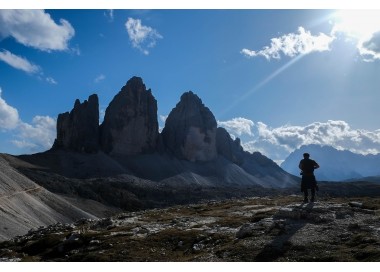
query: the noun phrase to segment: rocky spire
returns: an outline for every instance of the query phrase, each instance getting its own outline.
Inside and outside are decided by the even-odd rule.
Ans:
[[[150,89],[148,91],[140,77],[132,77],[116,96],[113,99],[106,110],[104,121],[101,126],[101,144],[103,151],[110,154],[123,155],[133,155],[152,152],[156,150],[158,136],[157,105],[157,101],[153,96]]]
[[[199,97],[190,91],[182,94],[180,101],[170,113],[166,121],[165,126],[162,132],[162,136],[163,142],[167,149],[178,158],[193,161],[207,161],[215,159],[217,156],[216,143],[216,132],[217,124],[214,116],[210,110],[204,105]]]
[[[68,112],[58,115],[57,126],[57,137],[52,148],[58,148],[87,153],[97,152],[99,148],[99,109],[98,96],[95,93],[82,103],[77,99],[75,102],[74,107],[70,113]]]
[[[239,138],[237,138],[233,140],[228,132],[224,128],[220,127],[217,128],[216,141],[217,150],[218,154],[219,154],[223,156],[230,161],[239,165],[243,164],[244,158],[244,151],[241,145],[241,142]]]

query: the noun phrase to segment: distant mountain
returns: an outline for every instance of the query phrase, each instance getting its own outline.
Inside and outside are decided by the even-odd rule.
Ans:
[[[303,157],[303,153],[307,152],[321,167],[314,172],[318,180],[335,181],[340,181],[352,179],[358,179],[364,177],[380,175],[380,154],[374,155],[361,155],[345,150],[344,151],[338,150],[330,146],[322,146],[312,144],[314,145],[309,145],[303,146],[291,153],[281,165],[284,170],[295,175],[299,175],[299,167],[298,169],[299,162]]]

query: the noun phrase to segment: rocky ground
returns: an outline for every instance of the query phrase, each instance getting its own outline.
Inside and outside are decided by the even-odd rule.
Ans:
[[[72,224],[57,224],[32,230],[27,235],[15,237],[11,240],[0,243],[0,261],[250,261],[380,261],[380,199],[375,197],[337,198],[320,197],[316,203],[301,204],[301,196],[289,195],[276,197],[255,197],[217,201],[209,201],[197,204],[174,206],[167,208],[124,213],[111,217],[98,220],[84,219]]]

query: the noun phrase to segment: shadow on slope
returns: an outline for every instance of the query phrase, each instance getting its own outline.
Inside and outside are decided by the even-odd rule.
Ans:
[[[51,150],[46,152],[30,155],[17,156],[21,161],[14,160],[13,164],[16,168],[23,169],[37,170],[58,174],[65,177],[82,179],[91,178],[106,178],[124,174],[136,176],[136,177],[153,181],[166,183],[175,186],[182,186],[184,181],[188,185],[223,187],[224,186],[242,187],[261,186],[265,188],[280,188],[293,187],[298,183],[297,178],[285,172],[273,162],[258,153],[246,155],[244,162],[241,166],[231,162],[220,155],[216,160],[207,162],[192,162],[178,159],[169,155],[156,153],[152,154],[133,156],[109,156],[101,152],[93,154],[86,154],[56,150]],[[27,161],[28,165],[23,163]]]
[[[29,229],[44,226],[58,222],[69,223],[77,220],[81,218],[96,218],[96,217],[73,205],[62,198],[50,192],[29,179],[11,167],[7,161],[10,157],[6,155],[0,155],[0,240],[8,239],[16,235],[25,234]]]

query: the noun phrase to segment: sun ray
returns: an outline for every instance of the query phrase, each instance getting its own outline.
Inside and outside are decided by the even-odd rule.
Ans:
[[[234,108],[243,101],[244,101],[249,98],[249,97],[271,81],[286,70],[297,62],[306,55],[304,54],[299,54],[299,55],[295,57],[279,68],[260,82],[251,89],[246,92],[243,94],[222,111],[221,116],[222,116]]]

